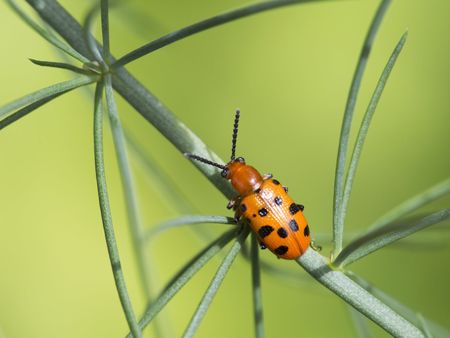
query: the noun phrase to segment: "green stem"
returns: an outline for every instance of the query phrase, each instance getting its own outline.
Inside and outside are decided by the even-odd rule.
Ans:
[[[108,252],[114,278],[120,301],[130,329],[135,338],[141,338],[142,335],[135,316],[129,296],[121,266],[119,253],[115,236],[110,208],[105,174],[103,154],[103,126],[102,97],[103,83],[99,82],[97,86],[95,96],[94,127],[94,144],[95,164],[97,184],[100,207],[105,236]]]

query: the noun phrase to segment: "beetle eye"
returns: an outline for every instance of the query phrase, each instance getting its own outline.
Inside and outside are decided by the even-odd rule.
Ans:
[[[237,157],[235,161],[240,163],[245,164],[245,159],[242,157]]]
[[[227,178],[229,170],[226,168],[222,170],[221,175],[222,177]]]

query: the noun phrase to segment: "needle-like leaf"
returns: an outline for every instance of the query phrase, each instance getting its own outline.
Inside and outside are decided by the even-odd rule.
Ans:
[[[261,278],[260,273],[259,244],[256,237],[254,233],[252,233],[251,250],[251,259],[252,281],[253,306],[254,314],[255,336],[257,338],[265,338],[264,328],[263,307],[262,301]]]
[[[356,170],[358,166],[362,150],[368,131],[373,116],[389,76],[402,49],[406,41],[407,36],[407,32],[405,32],[397,44],[388,61],[379,79],[364,116],[360,127],[353,151],[345,183],[343,195],[340,204],[335,225],[334,234],[339,236],[334,238],[334,244],[333,257],[336,257],[342,247],[342,242],[345,218]]]
[[[437,184],[405,201],[376,220],[373,224],[369,226],[369,229],[377,228],[393,222],[410,213],[450,193],[450,178],[449,178],[442,181]]]
[[[7,114],[24,106],[34,104],[37,102],[53,96],[56,97],[55,95],[64,93],[76,88],[92,83],[97,81],[97,77],[87,76],[82,76],[77,78],[66,81],[41,89],[17,99],[2,107],[0,107],[0,119]]]
[[[450,218],[450,207],[431,214],[410,223],[391,223],[384,226],[373,229],[360,237],[354,240],[345,247],[338,256],[333,263],[336,266],[345,266],[379,249],[411,234],[427,227],[433,225]]]
[[[236,236],[237,229],[232,229],[222,235],[217,239],[211,243],[188,262],[172,279],[157,298],[155,301],[151,303],[145,311],[143,316],[139,323],[140,328],[143,330],[164,307],[187,282],[204,266],[208,263],[211,258],[213,257]],[[125,338],[132,338],[130,332]]]
[[[47,30],[43,28],[38,24],[24,11],[19,7],[15,0],[5,0],[11,8],[34,30],[42,37],[59,49],[76,59],[83,63],[88,62],[89,60],[70,46],[60,40],[52,32]]]
[[[148,230],[146,232],[144,236],[146,243],[152,239],[157,235],[164,231],[182,226],[196,224],[206,224],[211,223],[226,224],[230,224],[237,225],[234,219],[230,217],[209,215],[186,215],[170,220],[163,222]]]
[[[132,51],[118,59],[117,61],[112,64],[112,68],[116,68],[127,64],[156,50],[194,34],[241,18],[279,7],[310,2],[316,2],[320,0],[273,0],[261,2],[234,10],[206,19],[163,36],[151,42]]]
[[[372,338],[373,336],[369,328],[367,318],[364,316],[358,311],[352,307],[348,305],[347,304],[347,308],[350,314],[356,333],[359,338]]]
[[[103,120],[102,101],[103,81],[97,84],[95,96],[94,123],[94,153],[97,184],[100,207],[106,242],[109,256],[116,286],[121,304],[130,329],[135,338],[142,338],[142,334],[137,322],[126,285],[120,261],[119,253],[115,236],[108,196],[105,172],[103,150]]]
[[[244,228],[239,236],[237,241],[234,243],[222,262],[213,278],[197,308],[197,309],[192,318],[182,337],[185,338],[193,338],[203,318],[212,302],[228,271],[235,259],[241,249],[243,243],[249,232],[248,228]]]
[[[69,70],[74,72],[86,75],[91,75],[92,73],[90,70],[82,68],[77,67],[73,65],[67,63],[57,62],[47,61],[32,59],[28,59],[33,63],[40,66],[47,67],[57,68]]]
[[[333,251],[332,256],[336,256],[342,248],[344,225],[338,217],[341,207],[342,196],[344,187],[344,176],[348,144],[354,110],[362,79],[366,66],[375,38],[384,16],[392,0],[383,0],[380,4],[371,24],[364,41],[360,54],[358,62],[352,81],[347,100],[340,133],[339,145],[336,165],[334,191],[333,208]]]

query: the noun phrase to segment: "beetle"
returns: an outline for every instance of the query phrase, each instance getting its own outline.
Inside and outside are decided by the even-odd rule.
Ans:
[[[211,161],[191,153],[184,153],[187,157],[221,169],[221,175],[231,183],[238,195],[229,201],[227,208],[235,210],[235,220],[239,221],[242,217],[246,220],[255,234],[262,248],[267,248],[279,258],[288,259],[297,259],[308,249],[311,243],[309,225],[303,213],[304,205],[296,204],[288,194],[288,189],[282,186],[279,181],[273,178],[271,174],[261,175],[253,166],[247,165],[243,157],[235,157],[240,110],[236,110],[233,130],[231,156],[230,161],[224,165]]]

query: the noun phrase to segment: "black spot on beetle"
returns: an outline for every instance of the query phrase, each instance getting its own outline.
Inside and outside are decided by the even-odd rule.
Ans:
[[[241,205],[239,206],[241,211],[244,212],[247,210],[247,206],[246,205],[242,203],[243,204],[239,204]]]
[[[309,225],[306,225],[305,229],[304,227],[304,236],[308,237],[310,234]]]
[[[260,208],[262,209],[259,209],[258,214],[262,217],[263,217],[267,216],[268,212],[268,210],[264,208]]]
[[[256,214],[253,214],[252,217],[256,217]]]
[[[283,228],[282,227],[277,230],[277,235],[278,233],[279,237],[284,238],[286,238],[288,235],[287,231]]]
[[[272,181],[275,185],[279,185],[280,183],[278,180],[274,179]]]
[[[282,245],[278,247],[274,250],[275,255],[276,254],[279,255],[283,255],[288,251],[288,247],[286,246]]]
[[[291,214],[291,215],[295,215],[298,212],[302,210],[301,206],[297,204],[293,203],[289,206],[289,210]]]
[[[272,226],[268,225],[264,225],[258,229],[258,233],[261,238],[267,237],[269,235],[274,231],[274,228]]]
[[[255,193],[260,193],[261,192],[261,188],[259,188],[255,190]]]
[[[297,232],[299,229],[297,222],[296,223],[295,219],[293,219],[289,221],[289,226],[293,232]]]
[[[282,205],[282,200],[278,195],[274,200],[275,204],[279,206]]]

